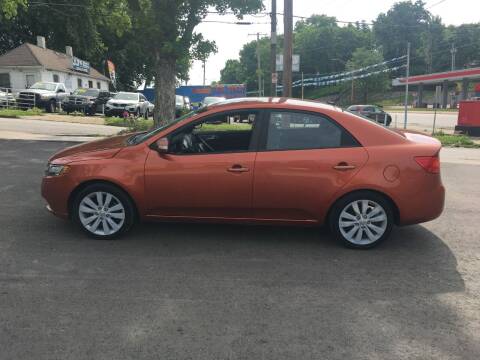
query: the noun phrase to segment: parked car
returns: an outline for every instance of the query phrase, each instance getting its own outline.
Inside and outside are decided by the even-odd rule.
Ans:
[[[17,106],[16,105],[16,101],[14,96],[9,90],[5,89],[0,89],[0,108],[11,107]]]
[[[175,95],[175,114],[177,118],[181,116],[186,113],[191,111],[191,106],[189,98],[179,95]]]
[[[30,87],[29,89],[19,92],[17,101],[20,107],[25,108],[30,108],[35,107],[44,109],[48,112],[55,112],[60,103],[64,101],[68,95],[65,85],[63,83],[49,82],[37,82]]]
[[[42,185],[42,194],[49,210],[60,217],[73,219],[89,236],[102,239],[112,239],[129,230],[137,220],[184,221],[211,221],[239,223],[297,225],[329,225],[334,236],[347,246],[367,249],[386,239],[395,224],[404,225],[425,222],[436,218],[442,213],[445,193],[440,176],[440,142],[428,136],[390,130],[364,118],[328,105],[293,99],[245,98],[205,107],[151,131],[112,137],[68,148],[50,157]],[[241,122],[232,124],[227,120],[238,116]]]
[[[353,105],[349,107],[348,106],[347,111],[348,111],[364,116],[377,122],[381,124],[385,124],[386,119],[386,126],[390,125],[392,121],[392,117],[382,109],[378,106],[374,105]]]
[[[107,101],[105,109],[105,114],[108,116],[122,116],[125,111],[126,111],[137,116],[142,116],[148,118],[150,114],[150,110],[149,109],[150,103],[143,94],[139,93],[129,92],[120,92],[115,94],[111,99]]]
[[[102,109],[102,105],[105,105],[111,97],[109,91],[94,89],[79,88],[74,91],[72,95],[68,96],[62,104],[62,109],[68,113],[78,111],[82,112],[88,115],[94,115],[98,111]]]
[[[214,104],[218,102],[224,101],[227,99],[224,97],[205,97],[202,103],[203,106],[206,106]]]

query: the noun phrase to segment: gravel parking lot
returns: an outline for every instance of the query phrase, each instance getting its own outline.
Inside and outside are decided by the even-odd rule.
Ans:
[[[89,240],[71,224],[56,218],[45,211],[39,188],[46,158],[67,143],[7,140],[0,140],[0,359],[328,359],[480,359],[480,236],[478,232],[480,192],[480,165],[444,163],[442,172],[447,191],[446,210],[441,218],[427,224],[395,229],[391,239],[371,251],[347,250],[337,245],[324,230],[306,228],[257,227],[218,225],[146,224],[137,227],[123,239],[115,242]]]

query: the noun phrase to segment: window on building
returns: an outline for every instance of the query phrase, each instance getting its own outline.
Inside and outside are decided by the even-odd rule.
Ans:
[[[56,83],[60,82],[60,79],[58,74],[53,74],[53,82],[58,82]]]
[[[97,89],[101,89],[101,83],[99,82],[97,82]]]
[[[0,73],[0,88],[9,88],[11,87],[10,80],[10,74],[8,73]]]
[[[88,81],[88,86],[89,88],[93,88],[93,81]]]
[[[30,88],[36,81],[35,80],[35,75],[33,74],[26,74],[26,88]]]
[[[77,78],[77,86],[78,88],[82,88],[83,87],[82,80],[81,78]]]

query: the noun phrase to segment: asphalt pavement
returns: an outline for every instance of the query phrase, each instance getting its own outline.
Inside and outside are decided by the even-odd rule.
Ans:
[[[118,242],[89,240],[72,224],[54,217],[45,211],[39,188],[46,159],[54,152],[69,144],[60,142],[0,140],[0,359],[197,359],[476,359],[480,358],[480,239],[478,228],[480,191],[480,165],[449,162],[442,165],[443,177],[447,190],[446,209],[441,218],[426,224],[394,229],[393,236],[379,247],[368,251],[348,250],[336,244],[325,230],[309,228],[263,227],[219,225],[142,224]]]

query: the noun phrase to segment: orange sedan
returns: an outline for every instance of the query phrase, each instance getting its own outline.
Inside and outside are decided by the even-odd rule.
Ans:
[[[49,160],[42,186],[42,194],[48,203],[47,208],[56,215],[74,220],[85,232],[95,238],[114,238],[126,232],[139,220],[190,221],[295,225],[329,225],[334,236],[347,246],[359,248],[372,247],[388,237],[394,224],[403,225],[425,222],[436,218],[442,213],[445,193],[441,180],[439,159],[440,143],[431,137],[407,132],[396,132],[339,108],[314,102],[280,98],[247,98],[224,101],[201,109],[153,131],[119,136],[70,147],[56,154]]]

